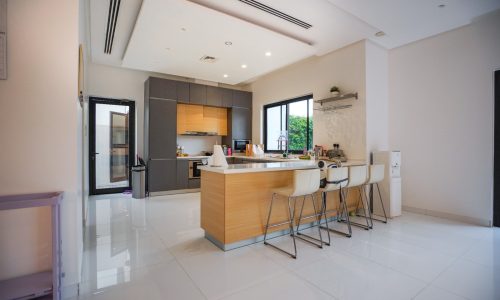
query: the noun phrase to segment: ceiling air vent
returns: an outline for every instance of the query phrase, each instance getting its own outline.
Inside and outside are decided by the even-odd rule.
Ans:
[[[312,27],[312,25],[308,23],[293,17],[287,14],[261,3],[257,1],[251,0],[239,0],[239,1],[273,15],[289,22],[304,28],[308,29]]]
[[[214,63],[218,60],[216,58],[211,56],[206,55],[202,57],[201,56],[200,61],[207,63]]]
[[[114,38],[117,21],[120,6],[121,0],[110,0],[109,7],[107,24],[104,53],[109,54],[111,54]]]

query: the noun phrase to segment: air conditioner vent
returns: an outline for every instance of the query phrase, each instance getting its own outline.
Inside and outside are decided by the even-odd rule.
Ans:
[[[212,56],[211,56],[206,55],[202,57],[201,56],[200,61],[207,63],[215,63],[217,60],[218,59]]]
[[[308,23],[291,16],[283,12],[277,10],[273,8],[254,0],[239,0],[239,1],[273,15],[287,21],[303,28],[308,29],[312,27],[312,25]]]
[[[110,0],[109,7],[107,24],[104,53],[109,54],[111,54],[113,44],[117,21],[119,11],[121,2],[121,0]]]

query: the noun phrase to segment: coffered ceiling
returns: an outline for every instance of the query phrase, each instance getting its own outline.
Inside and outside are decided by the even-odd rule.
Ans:
[[[111,54],[104,53],[104,47],[110,2],[106,0],[89,0],[90,49],[92,62],[128,68],[176,75],[229,84],[236,84],[248,82],[262,75],[312,56],[325,54],[366,38],[388,49],[394,48],[468,24],[476,17],[500,8],[500,0],[274,0],[149,0],[122,0],[117,18],[114,42]]]

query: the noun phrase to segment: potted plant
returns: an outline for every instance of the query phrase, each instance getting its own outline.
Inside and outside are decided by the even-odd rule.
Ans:
[[[334,86],[332,88],[331,86],[330,93],[331,91],[331,96],[334,97],[338,96],[340,93],[340,91],[338,87]]]

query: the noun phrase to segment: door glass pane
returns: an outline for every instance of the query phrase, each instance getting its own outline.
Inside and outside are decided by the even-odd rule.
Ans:
[[[307,147],[307,119],[308,99],[303,101],[295,102],[289,104],[288,129],[289,146],[289,150],[302,150]]]
[[[266,110],[267,124],[267,140],[266,142],[268,150],[278,150],[278,140],[280,133],[281,129],[280,125],[281,119],[281,109],[280,105],[275,107],[269,108]]]
[[[95,131],[96,153],[95,157],[96,163],[95,175],[96,181],[96,189],[127,187],[129,186],[129,120],[129,106],[106,104],[96,104],[96,118]]]

